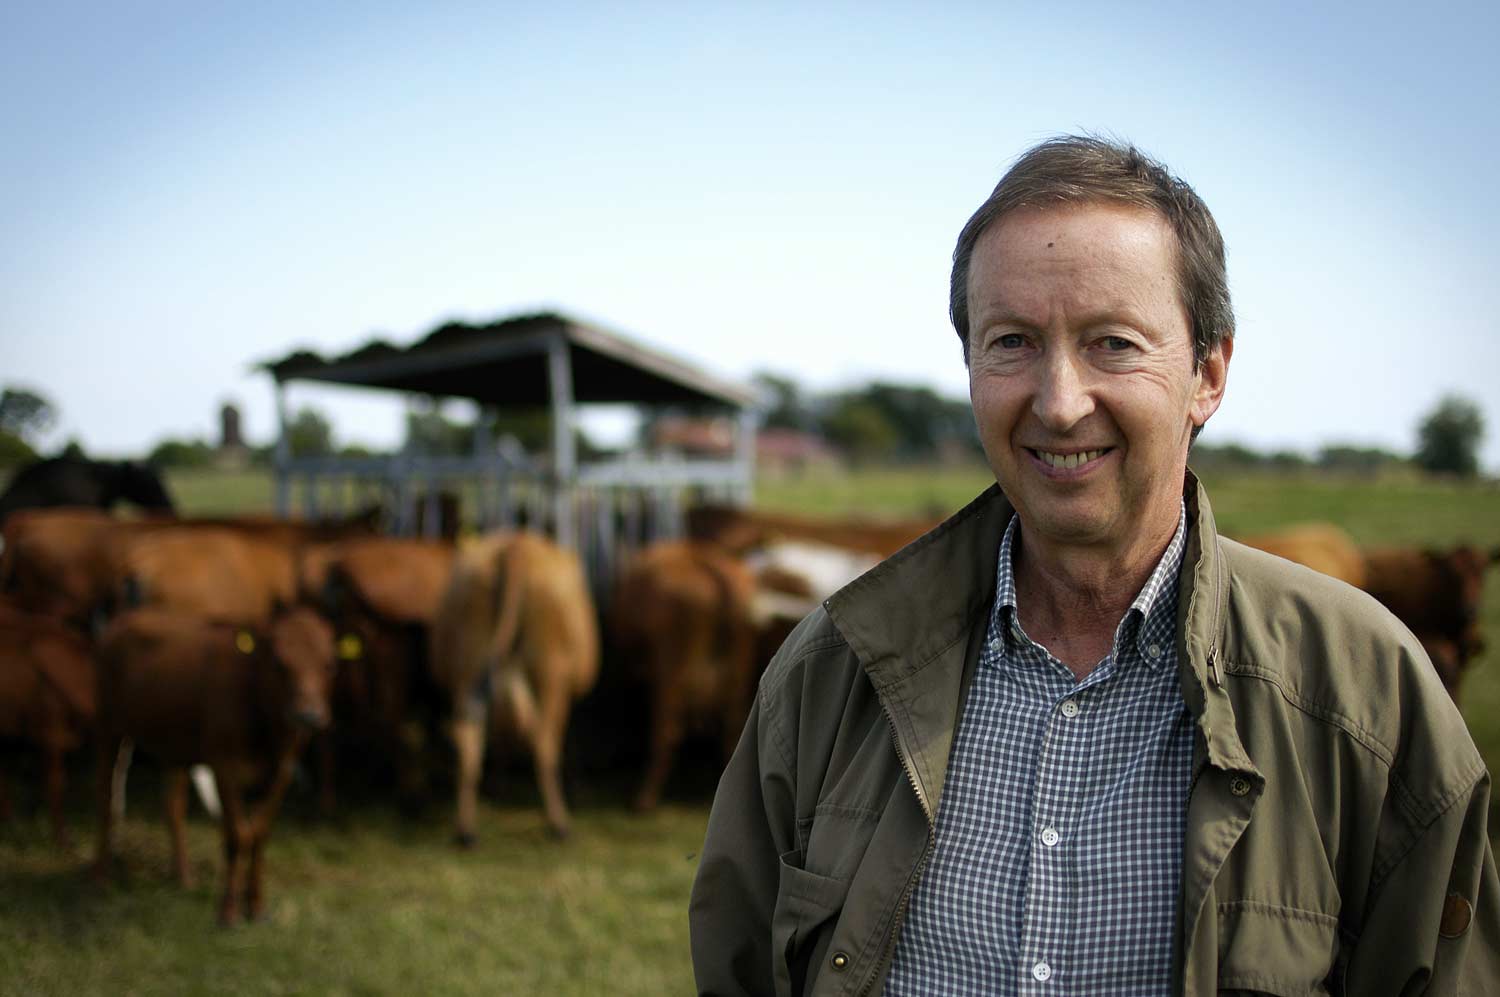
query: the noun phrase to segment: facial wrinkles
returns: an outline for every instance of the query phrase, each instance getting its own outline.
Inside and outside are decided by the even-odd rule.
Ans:
[[[1010,252],[983,254],[992,260],[987,274],[977,274],[970,286],[970,314],[977,320],[972,328],[984,332],[993,321],[1015,321],[1038,330],[1076,329],[1108,319],[1120,320],[1155,339],[1178,318],[1187,323],[1186,310],[1176,286],[1169,249],[1175,243],[1164,222],[1158,221],[1158,232],[1150,228],[1112,229],[1106,234],[1076,231],[1077,213],[1065,210],[1056,214],[1055,224],[1022,229],[1025,238],[1004,218],[981,238],[991,249],[1004,244]],[[999,240],[1003,231],[1016,241],[1007,244]]]

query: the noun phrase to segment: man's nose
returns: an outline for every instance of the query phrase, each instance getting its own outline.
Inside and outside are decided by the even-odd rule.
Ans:
[[[1066,432],[1091,413],[1094,407],[1093,398],[1076,358],[1062,351],[1054,351],[1046,359],[1039,372],[1032,404],[1033,413],[1047,429],[1057,432]]]

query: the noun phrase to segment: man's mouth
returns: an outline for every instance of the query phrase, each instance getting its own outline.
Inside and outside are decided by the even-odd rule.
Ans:
[[[1114,448],[1105,448],[1072,452],[1067,454],[1031,448],[1026,449],[1041,461],[1051,467],[1064,470],[1073,469],[1093,461],[1101,457]]]

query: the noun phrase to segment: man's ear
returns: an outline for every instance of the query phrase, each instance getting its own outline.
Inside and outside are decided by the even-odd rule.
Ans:
[[[1211,347],[1199,367],[1197,384],[1190,409],[1190,417],[1194,426],[1202,427],[1220,406],[1227,382],[1228,370],[1233,351],[1233,337],[1225,337]]]

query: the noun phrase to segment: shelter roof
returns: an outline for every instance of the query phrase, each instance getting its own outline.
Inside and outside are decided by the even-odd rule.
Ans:
[[[581,403],[638,403],[741,408],[755,403],[757,395],[752,387],[715,376],[690,363],[644,345],[622,335],[551,312],[515,316],[487,324],[445,323],[404,349],[378,338],[349,353],[329,358],[303,349],[259,365],[279,382],[295,380],[319,381],[451,397],[462,397],[501,407],[546,406],[550,400],[548,350],[560,338],[567,346],[572,367],[574,400]]]

